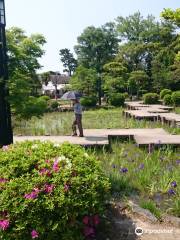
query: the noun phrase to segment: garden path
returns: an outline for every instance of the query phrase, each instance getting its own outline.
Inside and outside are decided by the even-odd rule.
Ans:
[[[134,139],[136,143],[140,146],[143,145],[147,146],[155,144],[162,145],[164,144],[169,145],[179,145],[180,147],[180,135],[171,135],[167,133],[164,129],[160,128],[155,128],[153,129],[85,129],[84,131],[85,137],[81,137],[63,136],[15,136],[14,139],[15,142],[21,142],[27,140],[31,141],[35,140],[46,141],[52,141],[52,142],[61,144],[64,142],[68,142],[74,144],[88,146],[105,146],[109,145],[109,141],[111,137],[117,137],[121,139]]]

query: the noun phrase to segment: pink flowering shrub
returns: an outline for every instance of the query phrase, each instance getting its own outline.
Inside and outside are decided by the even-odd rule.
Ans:
[[[25,239],[56,240],[54,239],[73,240],[89,239],[94,236],[100,220],[99,215],[103,212],[105,200],[109,191],[109,182],[102,172],[98,161],[92,156],[87,154],[83,148],[68,144],[64,144],[60,146],[51,143],[29,142],[11,145],[5,150],[0,148],[0,239],[7,240]]]

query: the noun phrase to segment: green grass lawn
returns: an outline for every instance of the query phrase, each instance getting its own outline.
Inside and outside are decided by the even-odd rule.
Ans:
[[[15,135],[19,134],[26,135],[71,135],[71,126],[74,116],[73,112],[56,112],[54,113],[46,113],[43,117],[39,119],[35,117],[28,121],[23,121],[25,120],[13,122],[14,132]],[[85,111],[83,115],[83,128],[92,128],[151,128],[162,127],[161,123],[149,121],[137,121],[130,118],[127,119],[122,116],[122,109],[115,108],[117,109],[111,109],[107,110],[103,109],[95,110]],[[169,132],[180,134],[180,129],[174,128],[172,129],[167,126],[165,127]]]

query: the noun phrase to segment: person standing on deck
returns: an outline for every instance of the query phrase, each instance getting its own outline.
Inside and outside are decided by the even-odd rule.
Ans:
[[[72,128],[73,133],[72,136],[77,136],[77,131],[76,124],[78,127],[79,133],[79,137],[83,137],[84,136],[83,134],[82,119],[82,107],[79,101],[79,99],[73,99],[73,104],[75,116],[75,120],[73,121]]]

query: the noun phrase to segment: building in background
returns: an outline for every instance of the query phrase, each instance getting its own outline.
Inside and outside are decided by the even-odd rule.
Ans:
[[[50,71],[49,73],[48,80],[42,84],[42,94],[47,95],[53,98],[60,98],[67,90],[70,86],[69,81],[70,83],[70,77],[68,75],[62,74],[58,72],[54,72]]]

